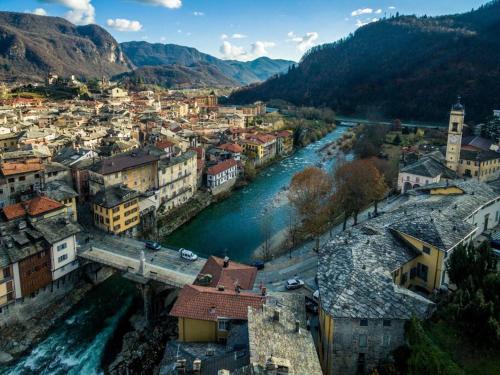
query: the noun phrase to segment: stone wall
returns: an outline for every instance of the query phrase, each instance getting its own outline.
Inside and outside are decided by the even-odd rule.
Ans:
[[[213,195],[217,195],[222,193],[230,191],[234,186],[237,180],[237,178],[235,178],[233,179],[228,181],[221,185],[214,187],[210,188],[210,190]]]
[[[334,335],[332,348],[330,349],[331,367],[329,374],[337,374],[354,375],[358,374],[359,366],[364,367],[361,373],[368,373],[370,369],[376,366],[382,361],[390,357],[390,353],[405,342],[404,335],[405,320],[390,320],[390,326],[384,326],[382,319],[368,319],[368,326],[360,326],[360,319],[334,319]],[[364,366],[360,364],[360,360],[364,355]],[[366,345],[364,345],[364,338],[366,338]]]

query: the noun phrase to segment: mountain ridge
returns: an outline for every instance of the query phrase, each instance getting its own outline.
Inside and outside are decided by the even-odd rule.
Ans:
[[[287,73],[270,79],[263,83],[246,87],[234,93],[228,100],[233,103],[244,103],[256,100],[280,99],[299,105],[327,106],[343,114],[387,118],[402,118],[409,120],[445,121],[450,104],[460,95],[467,106],[469,118],[482,119],[500,104],[500,40],[500,1],[495,1],[468,13],[435,17],[402,16],[384,19],[360,28],[350,36],[339,41],[316,47],[306,53],[299,64]]]

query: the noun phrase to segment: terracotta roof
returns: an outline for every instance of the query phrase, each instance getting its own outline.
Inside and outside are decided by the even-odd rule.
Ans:
[[[4,214],[8,220],[12,220],[18,218],[23,217],[27,215],[32,217],[41,215],[48,212],[63,208],[65,206],[60,203],[45,196],[39,196],[24,202],[18,203],[4,207],[3,210]]]
[[[158,141],[156,144],[156,147],[164,149],[167,148],[175,146],[175,142],[174,144],[173,142],[166,140],[162,141]]]
[[[32,160],[27,160],[23,162],[4,162],[0,168],[4,176],[14,175],[19,174],[39,171],[43,169],[43,165],[39,159],[30,159]]]
[[[220,291],[215,288],[192,285],[185,285],[181,291],[178,298],[171,311],[170,315],[178,317],[188,318],[197,320],[216,321],[218,317],[222,317],[235,320],[247,320],[248,308],[250,306],[256,309],[261,308],[265,298],[257,294],[245,291],[238,293],[233,290]]]
[[[243,148],[240,145],[232,143],[226,143],[228,144],[223,144],[217,147],[220,149],[233,153],[241,153],[243,152]]]
[[[242,289],[249,290],[253,289],[253,287],[257,273],[257,269],[254,267],[231,261],[228,262],[228,266],[224,268],[224,260],[214,256],[209,257],[209,258],[200,272],[200,275],[204,275],[209,274],[213,276],[209,286],[215,287],[222,284],[227,289],[234,290],[236,285],[239,285]]]
[[[276,140],[276,137],[270,134],[253,134],[246,137],[246,139],[247,142],[252,142],[256,143],[265,144],[273,141]]]
[[[289,137],[293,136],[293,132],[286,130],[282,130],[284,131],[280,131],[274,134],[278,137]]]
[[[207,173],[211,175],[216,175],[237,165],[237,162],[233,159],[228,159],[226,160],[221,162],[209,168],[208,167]]]

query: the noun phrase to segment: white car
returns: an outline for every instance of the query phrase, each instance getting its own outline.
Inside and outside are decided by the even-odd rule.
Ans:
[[[304,286],[304,281],[299,279],[293,278],[295,279],[290,279],[286,282],[286,286],[285,286],[287,290],[291,290],[298,289]]]
[[[181,258],[192,261],[194,261],[198,259],[198,256],[191,251],[187,250],[188,249],[181,248],[179,251]]]

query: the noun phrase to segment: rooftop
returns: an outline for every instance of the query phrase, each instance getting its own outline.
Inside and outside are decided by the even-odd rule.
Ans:
[[[222,284],[226,289],[230,289],[234,290],[237,284],[244,290],[252,290],[258,270],[254,267],[232,261],[228,259],[226,264],[223,258],[212,256],[210,256],[202,269],[196,283],[202,286],[202,283],[199,278],[208,275],[212,276],[209,283],[203,285],[208,286],[215,287]]]
[[[64,205],[56,201],[45,196],[38,196],[30,200],[24,202],[18,203],[4,207],[3,210],[5,216],[8,220],[12,220],[23,217],[27,216],[34,217],[38,216],[57,210],[64,208]]]
[[[454,177],[455,173],[444,165],[444,164],[431,155],[429,156],[426,155],[417,161],[402,168],[401,172],[425,177],[434,178],[438,176],[442,175],[447,178]]]
[[[42,163],[39,159],[31,159],[21,162],[5,162],[1,164],[0,169],[4,176],[8,176],[25,173],[41,171],[44,167]]]
[[[233,159],[227,159],[207,169],[207,174],[214,175],[216,175],[225,171],[233,167],[237,166],[237,162]]]
[[[139,193],[135,191],[130,189],[124,185],[115,185],[100,191],[94,196],[93,203],[106,208],[112,208],[120,204],[131,200],[138,197]]]
[[[221,317],[233,320],[247,320],[248,307],[261,308],[265,297],[259,295],[251,292],[245,291],[238,292],[234,290],[226,289],[222,291],[215,288],[193,285],[185,285],[182,289],[177,300],[170,313],[173,316],[198,320],[215,321]]]
[[[469,150],[464,150],[462,149],[460,153],[460,159],[462,160],[481,161],[479,162],[497,159],[500,159],[500,153],[494,152],[496,151],[484,150],[479,150],[475,151]]]
[[[159,160],[159,155],[154,155],[141,149],[139,149],[123,154],[117,155],[108,159],[101,160],[96,163],[89,169],[97,173],[104,175],[115,173],[126,169],[135,168],[147,164],[155,162]]]

